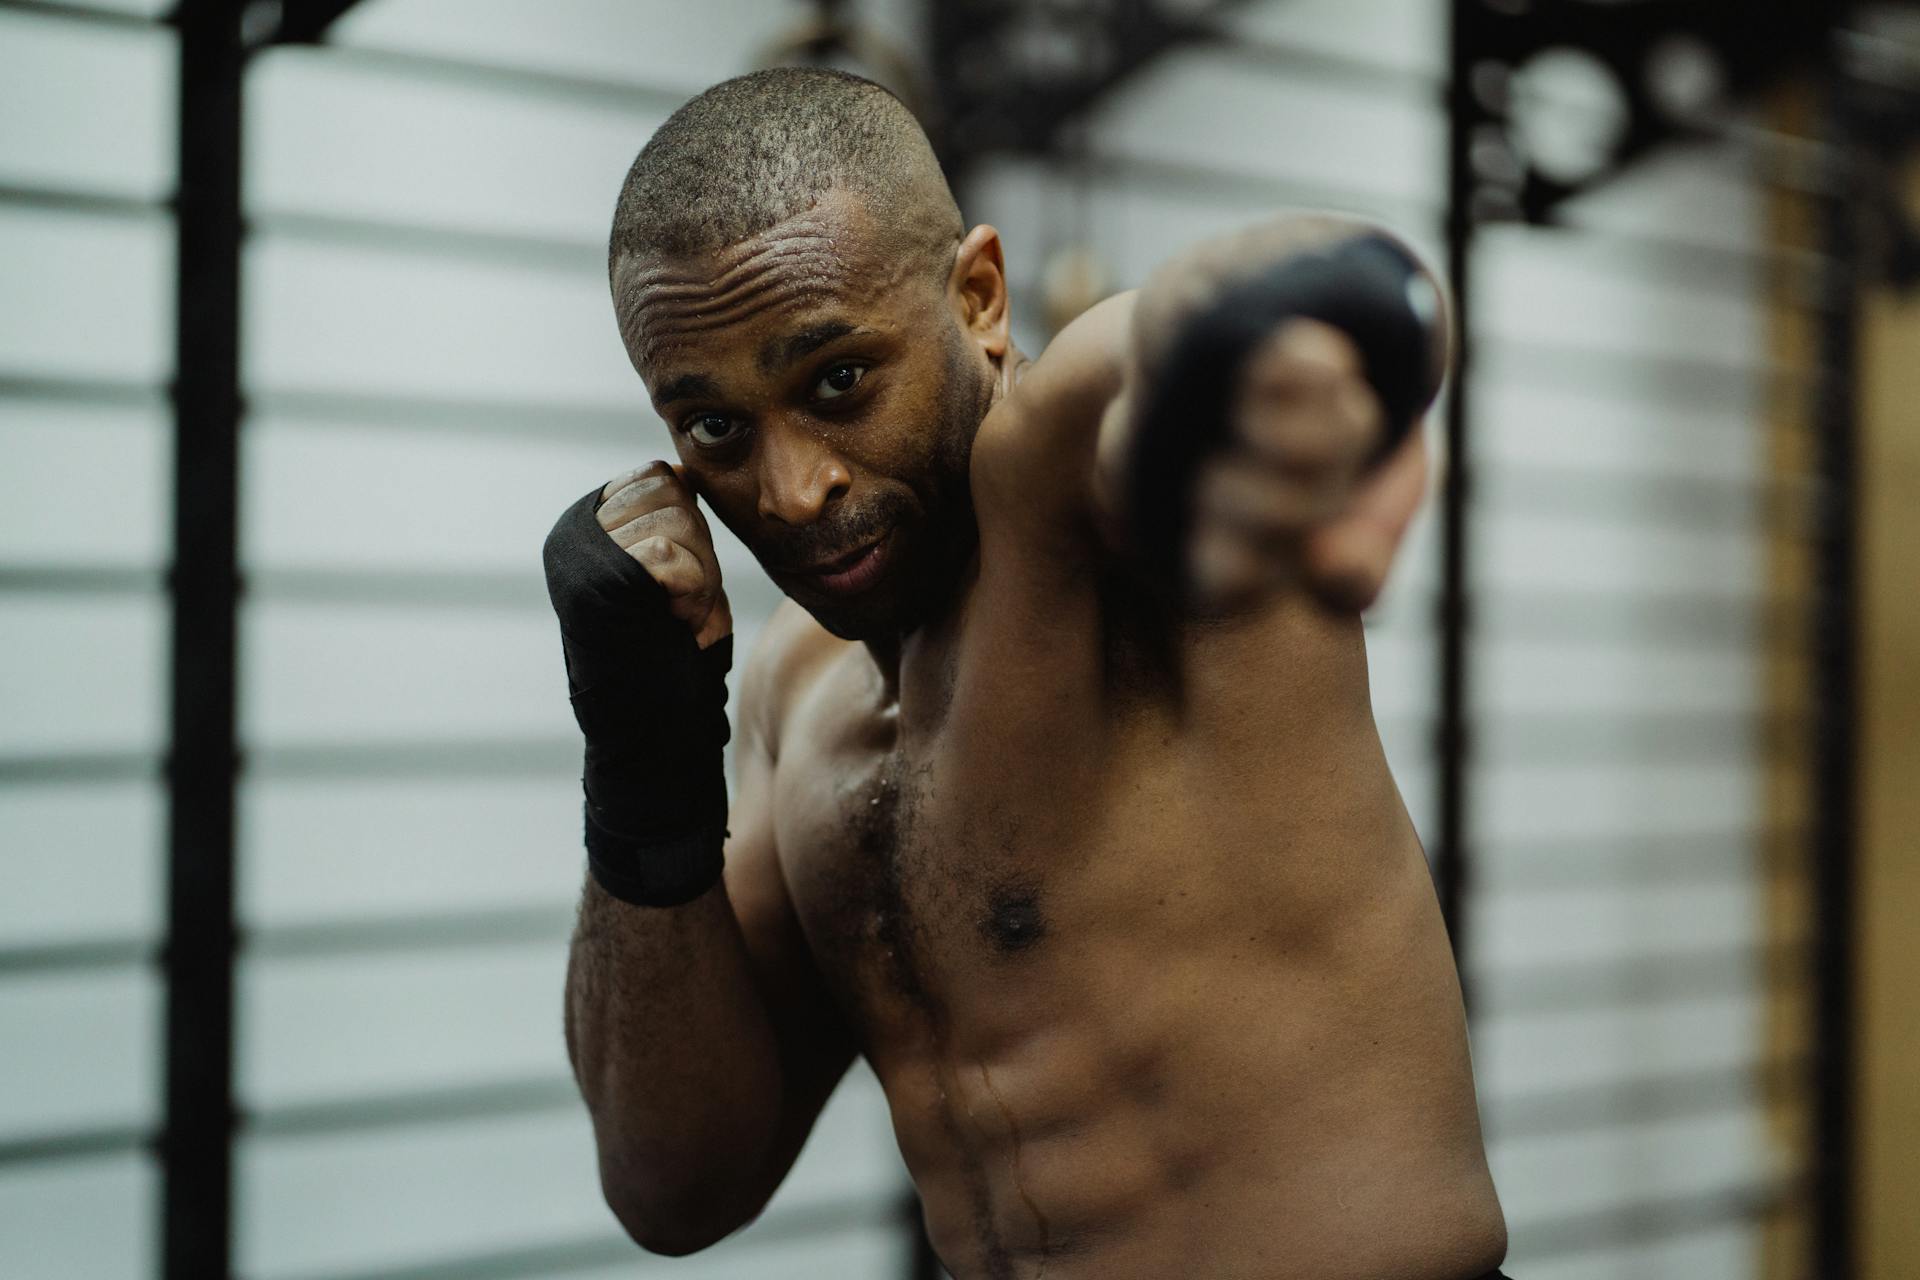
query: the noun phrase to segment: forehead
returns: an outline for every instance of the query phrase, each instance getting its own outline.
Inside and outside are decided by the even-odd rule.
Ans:
[[[633,363],[644,377],[658,371],[664,362],[682,363],[691,353],[764,352],[779,334],[818,330],[824,326],[862,323],[893,300],[912,269],[911,255],[886,249],[888,241],[856,203],[824,198],[818,205],[741,242],[707,253],[674,257],[630,256],[616,265],[613,286],[620,329]]]

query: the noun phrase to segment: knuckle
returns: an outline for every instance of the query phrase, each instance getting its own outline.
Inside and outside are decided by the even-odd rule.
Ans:
[[[1343,422],[1360,435],[1369,435],[1381,429],[1385,414],[1383,405],[1370,386],[1360,379],[1348,379],[1340,392],[1340,416]]]
[[[668,538],[662,535],[653,535],[640,538],[630,546],[631,553],[649,567],[664,567],[672,563],[677,551],[675,544]]]
[[[693,524],[689,510],[684,505],[673,504],[661,506],[643,517],[653,526],[663,531],[684,533],[692,529]]]
[[[622,530],[635,539],[661,538],[686,545],[696,530],[685,508],[674,506],[662,506],[637,513],[627,512]]]
[[[1358,348],[1351,338],[1335,326],[1321,321],[1303,318],[1290,321],[1274,334],[1273,348],[1285,354],[1291,362],[1324,377],[1350,376],[1359,373],[1361,366]]]
[[[661,509],[659,514],[660,528],[669,533],[689,551],[698,552],[707,543],[707,536],[698,516],[691,507],[678,505]]]
[[[680,479],[667,462],[657,460],[616,476],[602,489],[602,502],[608,504],[629,503],[650,493],[679,486]]]
[[[606,503],[610,501],[639,475],[639,470],[635,469],[622,473],[605,483],[601,490],[601,502]]]
[[[1282,460],[1287,470],[1303,478],[1323,479],[1345,459],[1349,450],[1345,432],[1336,430],[1305,434],[1291,442]]]

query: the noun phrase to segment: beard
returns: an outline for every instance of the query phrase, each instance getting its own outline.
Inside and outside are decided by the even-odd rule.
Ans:
[[[973,439],[993,399],[994,376],[970,361],[963,335],[956,327],[949,332],[934,424],[935,437],[924,472],[875,491],[856,509],[845,510],[833,520],[790,531],[777,542],[753,546],[754,553],[782,590],[810,613],[829,632],[845,640],[866,641],[902,636],[941,616],[954,605],[977,544],[977,527],[971,498],[969,468]],[[772,567],[824,562],[885,537],[888,543],[880,579],[854,595],[837,595],[805,575]]]

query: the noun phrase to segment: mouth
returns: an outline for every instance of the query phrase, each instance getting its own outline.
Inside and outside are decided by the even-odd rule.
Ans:
[[[886,567],[891,545],[891,532],[873,542],[846,555],[793,571],[796,576],[806,579],[813,585],[832,594],[851,594],[866,589],[876,581]]]

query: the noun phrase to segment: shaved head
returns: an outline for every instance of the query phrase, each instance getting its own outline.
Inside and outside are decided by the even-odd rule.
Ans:
[[[883,87],[857,76],[829,69],[785,67],[751,73],[713,86],[682,106],[655,133],[631,166],[617,202],[609,247],[609,271],[617,302],[624,263],[704,255],[735,245],[809,210],[831,189],[857,196],[890,254],[925,257],[927,269],[944,271],[965,230],[961,215],[924,131],[908,108]]]

